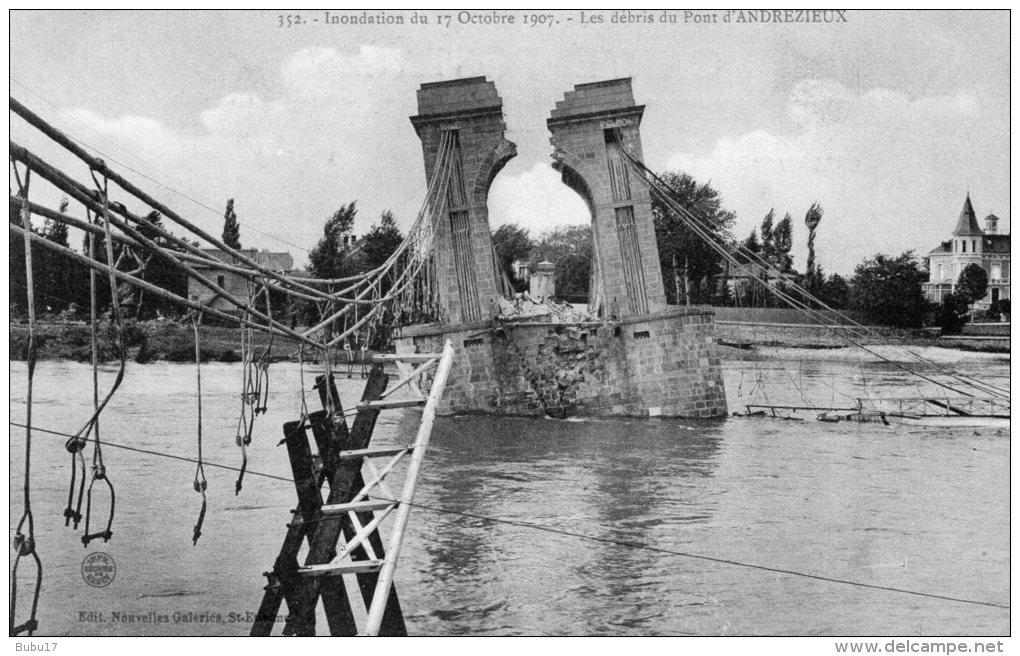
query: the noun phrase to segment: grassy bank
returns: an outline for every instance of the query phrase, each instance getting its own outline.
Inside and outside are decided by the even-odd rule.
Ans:
[[[851,345],[840,336],[844,331],[839,334],[820,325],[758,324],[730,322],[717,322],[717,335],[723,348],[723,358],[741,359],[740,351],[755,347],[773,347],[807,349],[840,349]],[[870,346],[893,344],[904,346],[929,347],[964,351],[994,353],[1010,353],[1010,337],[975,340],[962,336],[937,337],[918,330],[905,330],[882,327],[870,327],[868,331],[857,331],[864,334],[856,339],[859,344]]]
[[[844,348],[848,344],[830,331],[820,326],[792,326],[788,324],[737,324],[733,322],[718,322],[717,335],[722,342],[722,356],[727,359],[742,359],[748,355],[746,348],[758,346],[818,349]],[[167,321],[130,323],[125,329],[125,339],[130,360],[142,363],[157,360],[176,362],[194,361],[194,335],[191,327]],[[87,324],[80,322],[46,321],[39,324],[36,339],[39,359],[66,359],[83,362],[91,362],[90,332]],[[915,331],[886,329],[863,341],[867,344],[895,344],[992,353],[1010,353],[1009,338],[979,340],[955,339],[951,337],[934,338]],[[202,361],[240,362],[240,332],[238,328],[203,326],[199,329]],[[24,360],[27,354],[28,332],[25,323],[9,323],[10,360]],[[111,361],[117,358],[115,333],[109,324],[103,324],[98,332],[100,360]],[[271,360],[298,360],[298,343],[290,338],[274,337]],[[261,351],[269,346],[269,336],[260,332],[254,332],[255,347]]]
[[[125,326],[124,335],[129,359],[142,363],[154,360],[177,362],[195,361],[194,333],[192,327],[167,321],[130,323]],[[91,362],[91,338],[89,326],[81,322],[54,322],[39,322],[36,337],[38,359],[66,359],[83,362]],[[203,326],[199,328],[202,361],[240,362],[240,332],[238,328]],[[28,326],[21,323],[10,323],[9,328],[10,360],[23,360],[27,358],[28,340]],[[103,323],[98,332],[98,350],[101,361],[117,360],[116,333],[110,324]],[[271,359],[275,361],[297,359],[297,342],[288,338],[274,337]],[[269,336],[260,332],[254,332],[254,345],[260,351],[269,346]]]

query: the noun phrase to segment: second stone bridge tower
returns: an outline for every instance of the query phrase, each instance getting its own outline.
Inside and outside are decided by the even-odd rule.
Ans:
[[[621,317],[659,313],[667,307],[658,254],[649,189],[633,178],[622,150],[643,161],[639,127],[645,106],[635,105],[630,78],[625,78],[578,85],[558,102],[547,123],[552,135],[554,168],[560,172],[564,182],[584,199],[592,216],[593,242],[593,272],[589,310],[598,317]]]

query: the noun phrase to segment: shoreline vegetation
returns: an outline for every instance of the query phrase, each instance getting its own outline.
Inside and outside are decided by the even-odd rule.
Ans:
[[[723,360],[740,360],[755,356],[756,347],[832,350],[848,345],[822,326],[797,326],[794,330],[787,324],[760,323],[733,330],[734,326],[721,321],[716,330]],[[193,362],[195,355],[192,327],[170,321],[145,321],[127,324],[124,331],[129,360],[142,364],[153,361]],[[37,357],[41,360],[71,360],[81,362],[91,362],[91,338],[88,324],[80,321],[43,320],[37,326]],[[991,353],[1010,354],[1009,337],[976,340],[965,338],[927,336],[916,331],[883,330],[879,335],[863,342],[870,345],[893,343],[905,345]],[[240,362],[240,329],[207,325],[200,328],[200,345],[203,362]],[[9,322],[9,360],[25,360],[27,356],[28,328],[26,323]],[[275,336],[269,361],[299,361],[299,344],[292,338]],[[101,362],[116,361],[116,335],[109,323],[102,323],[99,332],[99,352]],[[258,355],[270,345],[269,335],[255,331],[254,345]],[[311,363],[316,355],[306,348],[305,359]]]

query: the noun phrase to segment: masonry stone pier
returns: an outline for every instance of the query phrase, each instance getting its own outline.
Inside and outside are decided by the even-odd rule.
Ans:
[[[611,318],[653,314],[665,310],[666,304],[648,188],[632,177],[621,149],[643,161],[639,129],[644,107],[635,105],[630,77],[578,85],[558,102],[546,123],[552,134],[554,168],[561,172],[562,180],[584,198],[592,215],[594,276],[589,309],[597,316]]]
[[[482,76],[423,84],[417,93],[419,114],[410,118],[422,143],[427,178],[431,181],[436,174],[436,164],[444,134],[452,140],[451,171],[446,196],[446,208],[437,221],[435,237],[439,302],[445,317],[444,323],[455,324],[490,319],[494,316],[499,287],[488,218],[487,197],[492,181],[505,164],[516,155],[516,146],[506,139],[501,100],[493,83]]]

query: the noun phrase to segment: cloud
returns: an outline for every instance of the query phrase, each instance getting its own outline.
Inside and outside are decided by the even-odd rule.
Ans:
[[[289,93],[301,97],[318,97],[345,94],[353,103],[367,97],[366,92],[370,89],[359,89],[357,85],[385,82],[414,68],[405,59],[404,54],[400,49],[370,46],[362,46],[356,54],[345,54],[333,48],[319,47],[310,47],[299,50],[287,59],[281,70],[281,81]]]
[[[576,225],[590,223],[591,218],[584,201],[561,181],[560,174],[546,163],[538,163],[516,175],[504,171],[494,180],[489,196],[490,225],[494,229],[505,223],[515,223],[529,230],[533,237],[564,225]]]
[[[826,213],[815,240],[819,262],[829,271],[850,272],[859,261],[876,252],[897,253],[910,249],[925,253],[951,230],[969,179],[972,184],[989,174],[987,163],[973,161],[975,127],[982,118],[979,98],[966,90],[952,95],[912,98],[900,92],[878,88],[855,94],[833,80],[803,80],[792,88],[787,109],[794,128],[791,132],[757,130],[720,140],[706,153],[678,152],[668,159],[668,168],[687,171],[700,180],[710,180],[723,196],[727,208],[738,212],[736,235],[742,239],[773,206],[779,216],[791,212],[795,228],[795,266],[803,267],[806,256],[804,214],[813,200],[821,203]]]
[[[81,125],[120,146],[144,151],[148,154],[162,153],[173,155],[181,154],[186,149],[186,140],[184,136],[169,129],[158,121],[145,117],[126,115],[115,118],[106,118],[84,107],[63,111],[62,119]]]
[[[355,230],[366,230],[384,209],[393,209],[404,228],[413,221],[425,190],[419,145],[407,117],[414,112],[414,94],[406,91],[416,86],[415,66],[400,49],[366,46],[347,52],[335,48],[305,47],[294,52],[279,63],[277,85],[270,93],[241,89],[220,97],[198,113],[193,130],[175,130],[152,118],[136,116],[105,117],[87,109],[70,110],[64,117],[105,137],[104,142],[94,144],[140,171],[214,208],[222,205],[229,196],[235,198],[245,245],[285,247],[243,227],[248,225],[310,247],[321,234],[322,222],[340,205],[356,200],[361,209]],[[190,204],[184,197],[145,184],[147,190],[217,234],[221,216]],[[379,125],[394,126],[380,131]]]

